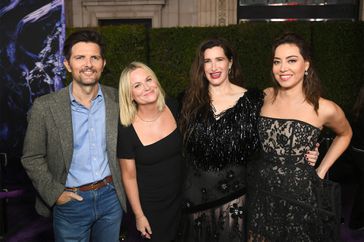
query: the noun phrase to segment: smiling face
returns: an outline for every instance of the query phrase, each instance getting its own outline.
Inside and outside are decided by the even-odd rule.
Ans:
[[[101,76],[103,70],[106,63],[104,59],[101,57],[100,48],[96,43],[88,42],[78,42],[73,46],[71,50],[71,54],[69,60],[66,59],[64,62],[66,68],[72,75],[74,84],[82,86],[93,86],[97,84]]]
[[[228,75],[229,73],[229,67],[230,69],[232,63],[225,54],[223,48],[219,47],[220,46],[216,46],[212,48],[210,48],[205,50],[204,55],[204,72],[206,77],[209,82],[209,84],[214,86],[218,86],[227,81],[229,81]]]
[[[304,78],[304,74],[305,70],[308,70],[309,66],[309,62],[304,60],[297,46],[293,44],[281,44],[275,49],[275,53],[274,55],[272,71],[275,79],[278,83],[281,88],[288,89],[292,88],[298,85],[302,87],[302,85]]]
[[[137,68],[130,73],[130,82],[132,98],[138,105],[154,103],[157,101],[159,94],[159,90],[157,82],[151,73],[149,73],[145,70],[142,68]]]

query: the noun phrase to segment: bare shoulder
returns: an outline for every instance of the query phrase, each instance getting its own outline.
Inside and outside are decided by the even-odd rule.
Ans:
[[[342,109],[337,104],[332,101],[322,98],[320,98],[319,103],[319,108],[318,113],[323,125],[333,130],[337,135],[344,136],[348,137],[350,141],[350,139],[352,134],[352,131],[349,123]]]
[[[343,115],[344,115],[342,109],[334,102],[330,100],[324,98],[320,98],[319,101],[319,111],[318,109],[319,116],[321,116],[324,120],[328,121],[334,119],[335,119]]]
[[[272,87],[267,87],[269,88],[265,88],[263,91],[263,92],[265,95],[264,99],[265,101],[269,100],[273,100],[274,96],[274,88]]]
[[[271,96],[269,95],[273,95],[274,91],[273,87],[269,87],[267,88],[266,88],[262,91],[266,94],[265,95]]]
[[[244,93],[248,90],[245,88],[241,87],[234,84],[232,84],[233,90],[234,93],[239,94]]]

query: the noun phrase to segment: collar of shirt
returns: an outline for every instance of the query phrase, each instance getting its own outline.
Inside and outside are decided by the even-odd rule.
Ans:
[[[71,107],[79,107],[81,106],[85,108],[83,105],[78,102],[72,93],[72,88],[73,84],[72,82],[69,86],[69,92],[71,104]],[[104,99],[101,88],[100,84],[98,84],[98,92],[97,94],[91,101],[92,104],[91,105],[96,101],[102,101]]]

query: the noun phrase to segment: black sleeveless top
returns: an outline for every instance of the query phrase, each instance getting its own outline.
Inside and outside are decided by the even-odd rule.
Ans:
[[[185,168],[182,156],[182,138],[178,128],[162,139],[154,143],[147,145],[143,145],[139,139],[132,125],[127,127],[122,126],[119,122],[117,156],[121,159],[135,159],[137,174],[137,181],[141,206],[151,226],[153,232],[151,241],[160,242],[169,242],[175,238],[177,231],[181,214],[182,200],[182,189],[184,169]],[[170,99],[166,99],[166,103],[176,120],[178,115],[177,103]]]

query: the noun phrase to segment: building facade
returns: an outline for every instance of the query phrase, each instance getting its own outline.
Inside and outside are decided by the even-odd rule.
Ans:
[[[108,20],[130,20],[129,23],[133,23],[133,19],[150,21],[153,28],[167,27],[200,26],[221,26],[237,23],[237,0],[146,0],[65,0],[66,20],[67,26],[74,27],[88,27],[99,26],[101,21]]]
[[[224,26],[238,23],[245,18],[240,16],[248,7],[252,8],[250,12],[257,8],[265,7],[269,11],[278,12],[285,8],[296,5],[300,7],[317,8],[313,12],[317,12],[317,9],[324,9],[325,11],[336,4],[346,4],[349,14],[353,18],[344,18],[364,21],[364,11],[363,0],[262,0],[65,0],[66,22],[67,26],[72,27],[93,27],[108,24],[120,24],[125,23],[129,24],[138,23],[143,23],[153,28],[171,27],[200,26]],[[274,9],[269,7],[268,5],[274,6]],[[250,20],[255,20],[253,15]],[[294,16],[289,18],[295,19]],[[261,12],[259,8],[257,12]],[[294,13],[298,11],[290,11]],[[313,19],[309,17],[305,19]],[[261,18],[258,20],[266,20]],[[314,19],[320,19],[320,17]]]

